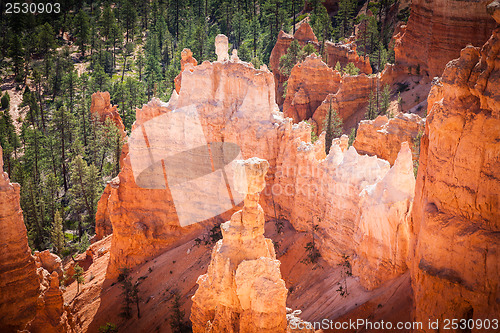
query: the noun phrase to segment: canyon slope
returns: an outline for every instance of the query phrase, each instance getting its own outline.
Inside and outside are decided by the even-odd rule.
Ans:
[[[499,85],[500,69],[498,61],[500,46],[500,31],[497,27],[483,48],[468,46],[462,50],[459,58],[448,63],[440,79],[434,81],[428,98],[429,108],[425,132],[421,142],[421,151],[412,221],[415,232],[414,249],[411,272],[415,301],[415,320],[423,320],[430,316],[434,318],[483,319],[496,317],[500,311],[498,300],[500,249],[499,226],[500,216],[499,206],[500,180],[497,173],[500,168],[500,96]],[[493,2],[489,9],[499,24],[500,4]]]

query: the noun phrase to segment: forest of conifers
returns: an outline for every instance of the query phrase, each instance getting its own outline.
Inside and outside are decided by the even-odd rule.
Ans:
[[[339,42],[351,35],[356,24],[365,19],[367,27],[359,53],[368,53],[375,72],[379,70],[376,64],[391,58],[391,31],[384,19],[393,0],[368,1],[340,0],[337,11],[329,13],[320,0],[310,0],[305,5],[303,0],[164,0],[68,1],[60,1],[60,13],[6,13],[4,4],[0,15],[0,72],[2,92],[0,115],[0,144],[3,149],[4,170],[9,174],[11,181],[21,184],[21,203],[31,248],[38,250],[51,248],[63,256],[85,248],[94,232],[96,207],[106,183],[118,174],[122,139],[114,123],[94,121],[90,113],[91,94],[98,91],[110,91],[112,105],[116,105],[128,132],[135,120],[135,109],[155,96],[165,101],[169,98],[174,86],[174,79],[180,70],[180,52],[189,47],[198,61],[215,60],[214,39],[220,33],[228,35],[231,48],[237,48],[239,58],[255,65],[267,64],[280,29],[293,34],[295,23],[309,16],[311,26],[320,42],[327,40]],[[368,5],[374,16],[355,16],[362,5]],[[14,92],[19,96],[18,101],[13,100]]]

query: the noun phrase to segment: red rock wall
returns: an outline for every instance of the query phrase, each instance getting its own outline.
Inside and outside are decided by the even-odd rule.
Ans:
[[[275,89],[276,101],[278,105],[282,105],[284,101],[283,94],[284,93],[283,84],[288,78],[279,71],[279,61],[281,57],[286,54],[289,46],[293,40],[297,40],[302,48],[308,43],[312,43],[319,50],[319,43],[308,22],[303,22],[295,32],[293,36],[282,31],[278,34],[277,41],[271,53],[269,61],[269,67],[273,73],[275,82]]]
[[[499,208],[500,181],[498,174],[500,167],[500,94],[498,82],[500,74],[498,59],[500,44],[500,29],[496,29],[482,49],[469,46],[463,49],[459,58],[448,63],[441,79],[435,81],[428,98],[428,113],[425,134],[422,138],[420,161],[417,180],[415,201],[412,216],[415,237],[412,270],[412,281],[415,303],[415,319],[425,321],[432,317],[441,321],[447,318],[468,319],[497,318],[500,308],[498,301],[500,268],[500,212]],[[432,331],[424,326],[424,331]]]
[[[20,205],[20,188],[19,184],[9,182],[8,174],[3,172],[3,163],[0,156],[0,252],[0,331],[5,332],[15,331],[24,327],[35,315],[40,286],[36,272],[35,261],[28,246],[27,233]],[[2,150],[0,146],[0,155]]]
[[[315,111],[321,104],[329,93],[336,93],[339,88],[342,77],[339,72],[329,67],[317,56],[313,55],[309,56],[302,62],[294,66],[291,72],[291,75],[288,81],[286,98],[283,107],[284,116],[292,118],[294,122],[298,122],[312,118]]]
[[[352,145],[362,154],[375,155],[380,158],[387,160],[392,165],[394,164],[402,142],[408,142],[411,148],[413,149],[414,140],[420,132],[423,133],[425,120],[414,114],[399,114],[389,120],[386,116],[380,116],[373,120],[364,120],[360,122],[357,130],[356,139]],[[418,158],[416,154],[413,158]]]
[[[411,14],[404,35],[396,40],[395,51],[396,62],[398,66],[407,71],[410,66],[412,74],[417,74],[417,66],[422,75],[428,75],[431,79],[435,76],[440,76],[447,62],[458,57],[462,48],[469,44],[480,46],[488,39],[496,23],[486,11],[486,5],[492,0],[413,0],[411,6]]]

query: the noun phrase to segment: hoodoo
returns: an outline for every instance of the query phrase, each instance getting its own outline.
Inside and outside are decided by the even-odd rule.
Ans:
[[[243,209],[232,215],[231,220],[221,225],[223,239],[217,242],[213,250],[211,262],[207,273],[198,278],[199,287],[193,298],[191,318],[194,333],[213,332],[270,332],[286,332],[286,301],[287,291],[279,269],[280,263],[276,258],[274,246],[271,240],[264,237],[264,212],[259,203],[259,194],[265,187],[265,176],[270,164],[265,160],[253,158],[236,163],[235,182],[238,191],[246,195]]]

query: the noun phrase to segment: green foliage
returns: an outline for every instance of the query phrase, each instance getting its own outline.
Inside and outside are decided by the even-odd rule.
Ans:
[[[61,215],[59,211],[56,211],[52,228],[51,235],[51,240],[53,244],[56,249],[56,254],[61,255],[64,248],[65,242],[63,230],[63,223]]]
[[[186,333],[191,332],[191,328],[189,324],[184,320],[185,311],[181,309],[180,298],[179,294],[174,293],[174,298],[172,308],[172,313],[170,317],[170,326],[173,333]]]
[[[385,84],[381,92],[377,82],[376,86],[369,96],[367,110],[365,116],[365,118],[370,120],[374,119],[379,115],[388,115],[388,117],[392,117],[394,115],[388,114],[388,111],[390,103],[390,98],[392,93],[389,85]]]
[[[282,74],[287,77],[290,76],[291,71],[294,66],[300,61],[304,60],[304,54],[297,40],[293,40],[287,50],[286,54],[281,57],[279,63],[279,69]]]
[[[355,12],[357,5],[357,0],[339,0],[339,8],[336,16],[336,20],[338,24],[337,29],[337,38],[348,38],[351,34],[354,26],[354,22]]]
[[[334,69],[340,73],[342,72],[342,70],[341,65],[339,61],[338,60],[334,68]]]
[[[356,136],[356,128],[351,128],[351,130],[349,136],[348,145],[349,147],[352,146],[355,140]]]
[[[415,178],[417,177],[419,164],[420,149],[421,141],[423,135],[423,131],[419,131],[416,137],[414,138],[413,143],[412,149],[413,157],[413,169]]]
[[[336,291],[343,297],[347,297],[349,295],[347,281],[347,277],[353,276],[352,275],[352,268],[349,259],[351,258],[350,257],[344,254],[342,254],[342,261],[337,265],[342,268],[341,273],[341,281],[338,282],[339,287]]]
[[[343,127],[343,122],[338,113],[332,106],[331,103],[331,99],[327,116],[324,121],[323,127],[326,133],[325,138],[325,153],[328,155],[332,144],[333,138],[337,138],[342,135]]]
[[[301,261],[302,263],[307,264],[317,264],[319,259],[321,258],[321,254],[318,249],[315,242],[315,234],[319,229],[319,224],[315,224],[314,222],[314,218],[312,218],[311,223],[311,232],[312,240],[306,244],[305,249],[307,253],[306,258]],[[321,219],[319,219],[319,222],[321,222]]]
[[[117,333],[118,331],[117,327],[115,324],[107,322],[106,324],[99,327],[99,333]]]
[[[351,62],[349,62],[345,67],[343,71],[344,74],[347,75],[354,76],[359,74],[360,70]]]
[[[10,96],[8,92],[4,92],[6,93],[1,97],[0,103],[1,101],[1,107],[2,109],[6,109],[10,107]]]
[[[74,267],[74,273],[72,277],[74,278],[77,283],[77,294],[79,294],[80,283],[81,284],[85,284],[84,273],[83,269],[77,262]]]

